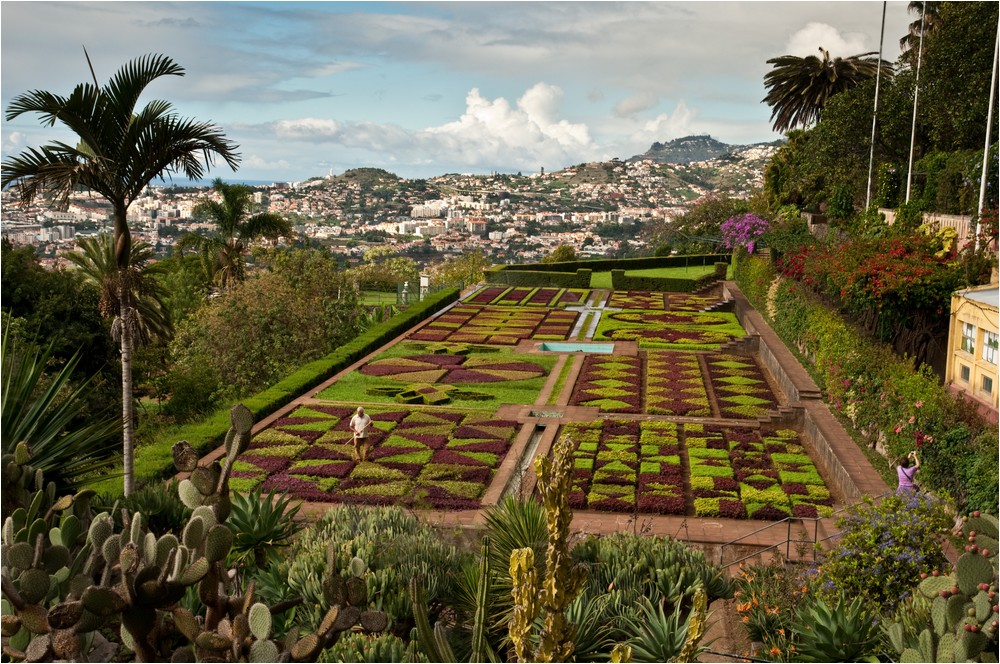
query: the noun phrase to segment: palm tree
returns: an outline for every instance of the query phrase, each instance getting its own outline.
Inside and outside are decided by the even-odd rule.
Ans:
[[[805,127],[819,120],[822,109],[830,97],[854,87],[877,74],[880,62],[875,51],[844,58],[839,57],[831,59],[828,51],[819,47],[822,58],[815,56],[800,57],[789,55],[781,56],[767,60],[773,67],[764,80],[768,93],[762,101],[772,108],[771,120],[775,131],[784,132],[796,126]],[[882,60],[883,76],[890,68],[889,62]]]
[[[899,42],[901,51],[911,60],[915,59],[916,50],[919,46],[922,32],[925,38],[937,30],[941,23],[940,14],[940,8],[941,2],[931,1],[911,0],[907,7],[908,13],[917,15],[917,19],[910,23],[907,34],[901,38]]]
[[[224,288],[244,279],[243,255],[249,242],[262,238],[274,240],[282,236],[290,237],[293,231],[290,222],[275,213],[264,212],[252,214],[253,203],[251,190],[247,186],[225,183],[220,179],[215,179],[212,188],[222,199],[208,198],[198,203],[193,210],[193,217],[211,220],[218,228],[218,235],[207,237],[192,232],[180,241],[178,248],[195,247],[216,258],[215,280]]]
[[[131,244],[128,268],[119,270],[116,262],[115,249],[111,236],[103,234],[96,238],[85,238],[77,240],[82,252],[68,252],[63,256],[79,268],[84,280],[96,286],[100,294],[98,307],[103,317],[122,321],[119,294],[122,289],[131,291],[130,299],[134,303],[136,324],[134,330],[133,342],[146,345],[155,337],[166,341],[172,334],[172,321],[164,302],[168,292],[154,276],[163,272],[159,263],[149,263],[153,256],[153,247],[145,241]]]
[[[4,161],[0,170],[0,187],[14,186],[21,202],[28,205],[39,193],[65,205],[71,193],[83,187],[98,192],[106,198],[113,209],[115,262],[119,271],[128,272],[131,253],[131,237],[126,215],[129,206],[155,178],[178,172],[191,179],[201,178],[217,156],[235,170],[240,160],[234,144],[226,139],[218,126],[179,117],[170,102],[154,100],[137,110],[138,100],[148,85],[162,76],[183,76],[185,70],[165,55],[149,54],[127,63],[102,88],[98,83],[88,56],[85,52],[94,82],[78,84],[67,97],[36,90],[15,97],[5,113],[8,122],[26,113],[38,113],[43,124],[52,127],[58,122],[77,134],[80,140],[75,147],[59,141],[26,151]],[[133,330],[137,327],[133,290],[119,287],[119,323],[112,328],[120,333],[115,340],[120,343],[122,363],[122,405],[124,492],[127,496],[134,490],[134,430],[131,404]]]

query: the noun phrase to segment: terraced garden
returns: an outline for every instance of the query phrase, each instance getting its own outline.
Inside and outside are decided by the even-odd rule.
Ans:
[[[559,436],[568,436],[575,443],[572,506],[580,510],[771,520],[792,516],[814,517],[830,514],[834,502],[798,433],[759,422],[782,403],[754,357],[721,348],[744,333],[733,313],[708,310],[718,300],[706,295],[496,286],[489,285],[473,293],[374,356],[365,359],[257,434],[237,464],[233,485],[236,490],[279,489],[305,501],[396,505],[439,510],[479,510],[493,481],[506,487],[512,465],[503,463],[519,433],[539,432],[536,408],[560,412]],[[348,421],[358,404],[366,406],[375,424],[366,461],[355,459]],[[544,453],[549,447],[518,444],[518,454]],[[572,340],[577,344],[550,352],[543,342]],[[528,459],[517,459],[516,468],[529,468]],[[589,347],[591,340],[608,348]]]

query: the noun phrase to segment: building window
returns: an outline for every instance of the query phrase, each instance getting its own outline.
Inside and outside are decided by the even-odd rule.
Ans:
[[[975,352],[975,347],[976,327],[972,324],[962,322],[962,341],[961,346],[962,350],[972,354]]]
[[[993,378],[988,376],[982,376],[982,391],[988,394],[992,394],[993,390]]]
[[[996,332],[984,331],[983,346],[983,359],[992,364],[997,364],[998,345],[1000,345],[1000,338]]]
[[[964,382],[969,383],[971,374],[970,367],[965,365],[960,365],[960,379]]]

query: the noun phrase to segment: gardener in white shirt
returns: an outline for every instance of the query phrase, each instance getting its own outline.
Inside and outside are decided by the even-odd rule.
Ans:
[[[371,425],[372,421],[371,417],[365,413],[363,408],[359,406],[355,414],[351,419],[350,423],[350,427],[353,433],[353,441],[355,458],[360,461],[365,461],[367,456],[368,448],[364,443],[367,436],[367,429]]]

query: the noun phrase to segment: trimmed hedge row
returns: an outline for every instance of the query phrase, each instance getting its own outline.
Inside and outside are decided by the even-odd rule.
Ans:
[[[273,386],[241,402],[259,419],[273,412],[340,371],[457,300],[460,292],[458,288],[448,288],[432,295],[363,333],[353,340],[324,357],[304,365]],[[160,433],[157,439],[140,447],[136,456],[136,477],[142,480],[163,478],[173,473],[171,447],[176,441],[185,440],[203,454],[221,443],[230,425],[230,407],[226,406],[199,422],[167,429]],[[112,480],[107,480],[98,487],[112,492],[121,490],[119,485],[107,486]]]
[[[526,271],[549,272],[571,272],[581,269],[589,269],[594,272],[618,269],[633,270],[666,267],[679,267],[705,265],[724,261],[728,264],[731,259],[731,254],[703,254],[701,255],[645,257],[628,259],[593,259],[552,263],[513,264],[496,266],[484,271],[488,281],[490,272],[511,272]]]
[[[714,272],[694,278],[638,276],[628,276],[625,270],[615,269],[611,271],[612,279],[613,290],[632,291],[685,292],[696,291],[717,281],[725,279],[729,263],[723,262],[716,262]]]
[[[573,272],[562,272],[538,270],[511,270],[485,271],[484,275],[488,283],[496,283],[513,286],[553,287],[589,289],[593,270],[580,268]]]

